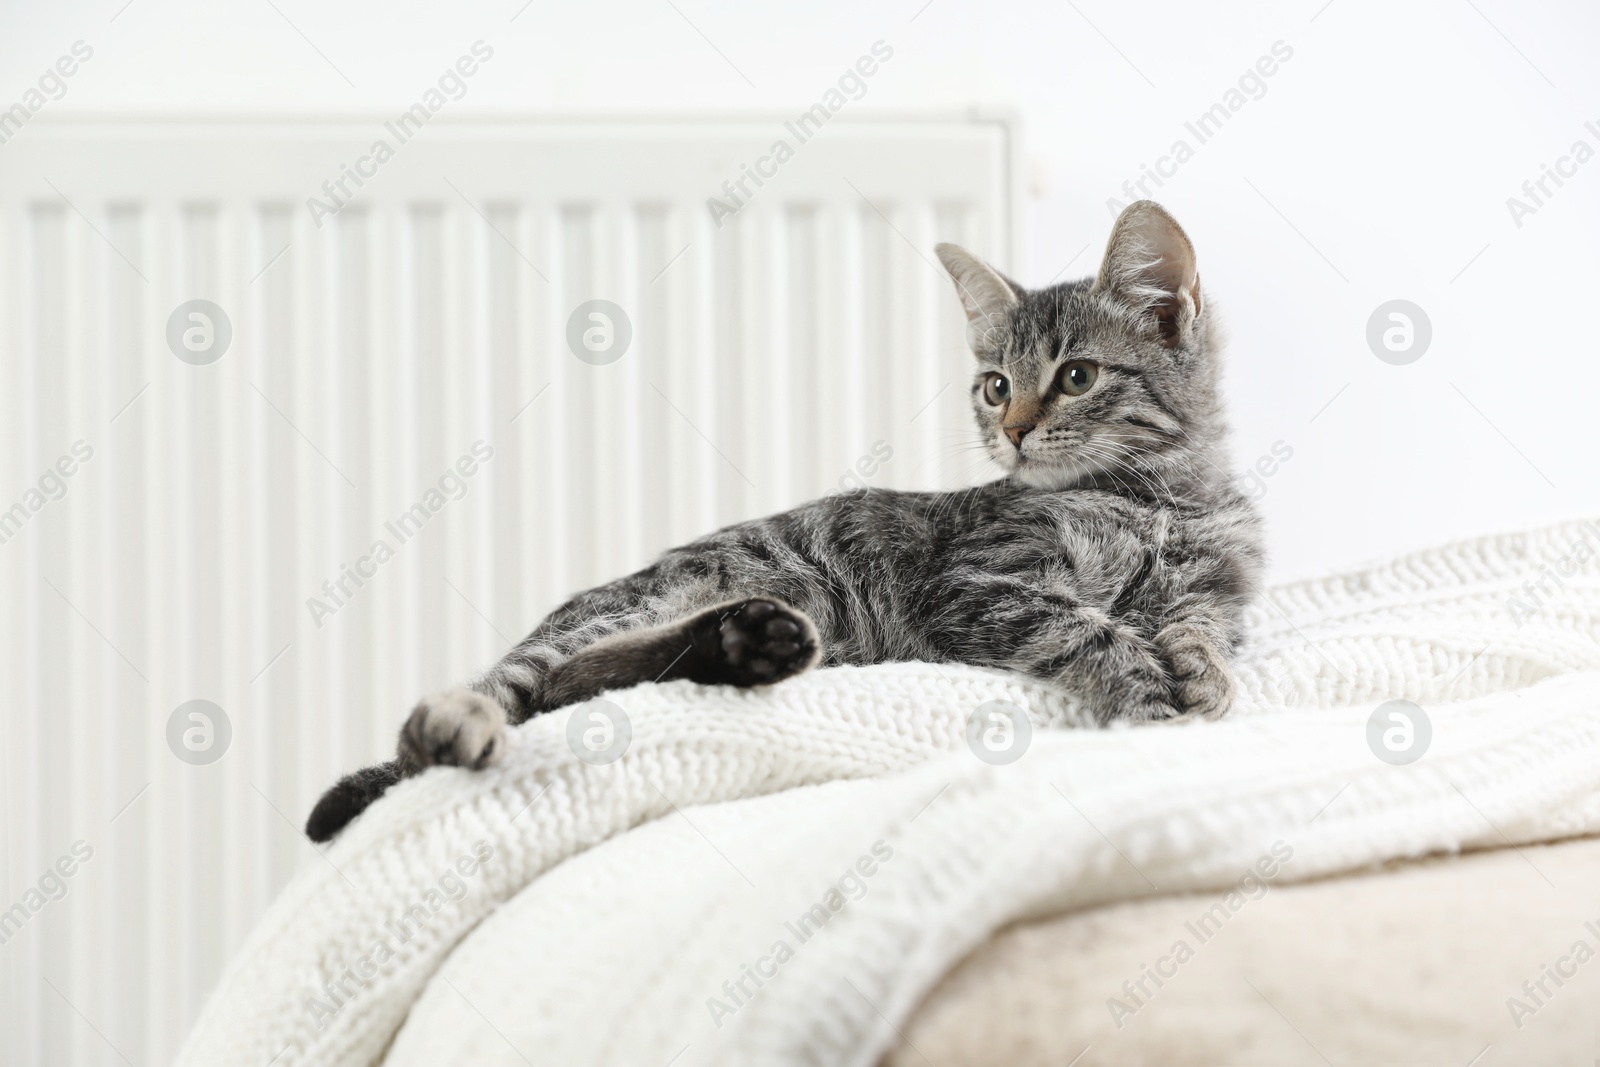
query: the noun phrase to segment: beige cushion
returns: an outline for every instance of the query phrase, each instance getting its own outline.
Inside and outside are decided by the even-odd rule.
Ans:
[[[890,1067],[1151,1065],[1439,1063],[1466,1066],[1600,1063],[1600,839],[1590,839],[1406,863],[1356,875],[1297,885],[1276,885],[1238,909],[1203,943],[1190,928],[1222,895],[1171,897],[1115,905],[1005,929],[944,978],[903,1029],[907,1041],[881,1061]],[[1174,977],[1123,990],[1183,940],[1193,957],[1160,965]],[[1572,974],[1561,986],[1541,973],[1546,965]],[[1511,996],[1531,1010],[1513,1020]],[[1119,1029],[1107,1001],[1121,1000]]]

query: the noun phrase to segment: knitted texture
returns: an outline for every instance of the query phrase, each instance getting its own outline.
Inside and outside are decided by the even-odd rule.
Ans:
[[[567,710],[516,728],[504,765],[483,773],[438,768],[395,788],[284,889],[221,978],[178,1062],[200,1065],[374,1064],[394,1041],[390,1062],[664,1062],[682,1049],[681,1063],[871,1063],[931,984],[1000,925],[1021,918],[1149,893],[1213,889],[1233,883],[1278,840],[1295,850],[1280,877],[1301,878],[1427,852],[1547,839],[1600,830],[1600,678],[1600,617],[1600,528],[1576,523],[1464,543],[1327,579],[1276,586],[1252,612],[1236,712],[1228,721],[1108,730],[1038,730],[1021,761],[991,768],[966,750],[967,717],[987,700],[1021,705],[1039,727],[1082,725],[1071,699],[1026,679],[970,668],[913,664],[819,671],[758,693],[668,683],[612,695],[632,719],[632,745],[616,764],[588,766],[566,744]],[[1425,706],[1434,724],[1429,754],[1406,768],[1380,762],[1366,746],[1366,720],[1378,703],[1399,697]],[[801,943],[785,929],[879,841],[895,853],[821,932]],[[786,937],[794,954],[758,996],[730,997],[722,987]],[[462,940],[499,905],[521,894],[452,958],[441,980],[422,992]]]

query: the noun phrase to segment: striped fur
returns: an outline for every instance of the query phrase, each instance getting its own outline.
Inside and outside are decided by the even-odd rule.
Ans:
[[[569,599],[470,688],[502,707],[512,722],[639,681],[678,677],[743,684],[776,681],[818,661],[831,665],[920,660],[1012,669],[1078,694],[1101,722],[1222,714],[1233,700],[1229,658],[1240,638],[1241,611],[1258,589],[1263,560],[1259,517],[1228,477],[1218,394],[1220,334],[1201,294],[1189,239],[1158,205],[1139,201],[1118,218],[1098,277],[1027,291],[957,247],[938,247],[967,315],[976,365],[971,400],[986,449],[1009,473],[999,481],[950,494],[869,489],[826,497],[780,514],[730,527],[668,552],[645,569]],[[483,765],[499,741],[450,710],[475,705],[447,694],[420,703],[404,732],[401,759],[343,780],[319,805],[307,832],[325,840],[394,780],[432,762]],[[1095,383],[1079,396],[1064,392],[1057,372],[1077,360],[1097,367]],[[997,405],[985,387],[993,375],[1004,376],[1010,396]],[[748,647],[760,655],[755,676],[733,662]],[[1015,444],[1005,432],[1032,425]]]

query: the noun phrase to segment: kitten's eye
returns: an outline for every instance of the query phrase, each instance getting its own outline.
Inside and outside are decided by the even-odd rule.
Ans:
[[[984,389],[984,399],[992,406],[998,406],[1006,402],[1011,394],[1010,383],[1005,376],[998,374],[992,374],[986,379]]]
[[[1064,365],[1058,375],[1058,386],[1067,396],[1079,396],[1088,391],[1096,381],[1098,373],[1098,366],[1091,361],[1075,360]]]

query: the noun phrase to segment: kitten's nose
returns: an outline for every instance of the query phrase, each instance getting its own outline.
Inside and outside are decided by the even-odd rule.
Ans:
[[[1016,448],[1020,450],[1023,438],[1037,425],[1033,422],[1023,422],[1004,426],[1003,431]]]

